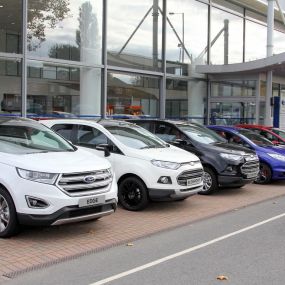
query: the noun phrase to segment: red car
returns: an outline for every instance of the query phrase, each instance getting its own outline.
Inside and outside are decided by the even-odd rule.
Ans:
[[[235,126],[239,127],[249,129],[263,136],[272,142],[273,144],[278,145],[285,145],[285,131],[284,131],[280,129],[269,126],[260,125],[248,124],[239,124]]]

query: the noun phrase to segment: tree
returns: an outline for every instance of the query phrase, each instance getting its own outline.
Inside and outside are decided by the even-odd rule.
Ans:
[[[69,0],[36,0],[32,1],[29,1],[28,20],[28,34],[27,32],[28,48],[30,50],[35,50],[40,47],[41,43],[45,41],[45,30],[48,26],[48,28],[54,28],[61,21],[65,19],[70,11],[69,6],[70,3]]]

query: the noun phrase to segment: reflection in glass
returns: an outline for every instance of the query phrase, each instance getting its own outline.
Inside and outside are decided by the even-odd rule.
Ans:
[[[211,103],[210,116],[210,123],[214,125],[233,125],[241,123],[247,123],[251,124],[256,123],[256,116],[255,118],[256,110],[256,106],[255,102],[218,102],[216,103]]]
[[[191,80],[187,81],[179,80],[167,79],[166,92],[166,117],[174,119],[191,119],[203,124],[205,115],[205,105],[207,90],[206,86],[207,86],[206,82],[199,80]]]
[[[238,63],[243,61],[243,20],[242,18],[223,11],[215,8],[212,9],[212,14],[211,41],[212,45],[211,52],[211,64],[221,64]]]
[[[252,81],[248,80],[243,81],[237,81],[217,82],[212,82],[211,85],[211,97],[229,97],[233,96],[238,97],[242,96],[243,97],[252,97],[256,95],[256,85],[255,81],[251,80]]]
[[[114,0],[108,0],[108,37],[107,41],[108,59],[108,64],[139,69],[145,69],[157,71],[161,69],[161,53],[162,31],[162,11],[163,9],[161,0],[139,0],[135,1],[131,0],[120,1]]]
[[[0,114],[14,114],[21,115],[21,76],[20,78],[21,72],[21,62],[6,60],[0,60],[0,84],[1,88],[0,95],[1,109]]]
[[[29,61],[28,66],[28,73],[27,108],[27,112],[29,115],[52,116],[58,116],[71,117],[76,115],[87,116],[100,116],[101,96],[101,85],[96,86],[96,89],[93,89],[93,84],[89,85],[87,80],[81,78],[82,75],[88,78],[89,74],[91,74],[94,82],[101,82],[101,70],[95,68],[68,66],[53,65],[37,61]]]
[[[155,77],[137,75],[133,75],[118,73],[109,73],[108,75],[107,114],[110,115],[120,114],[121,115],[147,115],[153,117],[157,117],[159,113],[159,79]]]
[[[195,65],[200,64],[206,64],[207,58],[207,38],[208,6],[197,1],[192,0],[188,1],[180,0],[169,0],[167,3],[168,8],[166,53],[167,65],[167,73],[179,75],[187,75],[195,70]],[[197,30],[197,23],[199,23],[199,27]]]
[[[0,3],[1,4],[0,13],[0,52],[14,53],[18,54],[22,52],[21,44],[22,26],[22,0],[2,0]]]
[[[245,61],[250,61],[259,59],[267,57],[266,56],[266,43],[267,31],[266,27],[261,25],[247,20],[246,23],[246,29],[245,50]]]
[[[102,0],[50,0],[46,1],[28,0],[28,50],[30,55],[86,62],[90,64],[101,64],[102,32]]]

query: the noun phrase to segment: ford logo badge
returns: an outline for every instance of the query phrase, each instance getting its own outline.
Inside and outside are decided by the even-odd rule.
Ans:
[[[83,181],[84,179],[84,183],[85,182],[89,184],[95,182],[96,179],[95,176],[88,176],[84,177]]]

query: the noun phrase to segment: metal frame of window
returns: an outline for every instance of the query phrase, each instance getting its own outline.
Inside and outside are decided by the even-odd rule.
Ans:
[[[22,54],[6,53],[0,51],[0,59],[7,60],[11,59],[21,62],[22,69],[21,84],[22,103],[21,106],[21,115],[25,117],[27,114],[27,89],[28,67],[28,61],[39,61],[53,65],[58,65],[62,66],[96,68],[101,69],[102,73],[101,90],[101,116],[106,118],[107,94],[107,76],[108,72],[121,72],[131,74],[137,74],[147,76],[154,76],[158,78],[160,83],[159,88],[159,118],[165,118],[166,92],[166,80],[171,79],[190,80],[194,78],[187,76],[181,76],[167,73],[166,68],[166,47],[167,13],[167,0],[161,0],[163,5],[162,34],[162,62],[161,64],[162,68],[161,72],[155,71],[151,71],[140,69],[126,68],[107,64],[107,38],[108,4],[109,0],[101,0],[103,5],[102,30],[102,65],[94,65],[82,62],[58,59],[37,57],[29,55],[27,49],[27,30],[28,0],[22,0]],[[222,10],[221,7],[216,7],[212,0],[196,0],[194,1],[208,5],[208,34],[207,43],[209,48],[208,50],[207,59],[208,65],[211,61],[211,49],[209,45],[211,38],[211,11],[212,7]],[[243,19],[243,62],[245,59],[245,33],[246,31],[245,22],[250,21],[255,22],[251,19],[246,18],[246,14],[247,8],[244,8],[243,16],[233,11],[229,12],[226,8],[225,11],[227,12],[240,17]],[[207,107],[208,115],[209,117],[210,95],[210,88],[209,79],[207,78],[204,80],[208,82],[207,99]],[[199,80],[203,80],[200,77]]]

